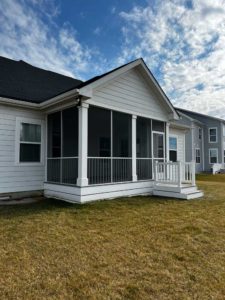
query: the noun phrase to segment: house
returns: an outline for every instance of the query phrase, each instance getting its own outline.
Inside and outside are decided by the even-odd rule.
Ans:
[[[43,193],[47,197],[52,197],[71,202],[82,203],[95,200],[126,196],[151,194],[186,199],[201,197],[203,193],[196,188],[195,181],[195,172],[194,163],[190,161],[169,162],[169,124],[175,123],[179,119],[179,115],[141,58],[113,70],[100,76],[95,77],[85,82],[35,67],[23,61],[16,61],[1,57],[0,62],[0,193],[2,198],[13,197]]]
[[[225,120],[207,115],[178,108],[176,109],[180,116],[180,119],[175,121],[173,125],[182,127],[185,133],[185,137],[183,138],[182,145],[178,145],[176,150],[170,150],[170,159],[172,161],[180,147],[185,147],[185,157],[182,158],[178,157],[181,161],[195,161],[196,165],[196,173],[205,172],[211,172],[214,167],[216,172],[224,168],[225,148]],[[171,132],[171,145],[177,142],[175,139],[179,140],[179,136]]]

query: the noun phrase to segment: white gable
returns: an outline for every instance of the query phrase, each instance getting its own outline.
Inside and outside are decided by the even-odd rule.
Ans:
[[[123,112],[140,115],[150,118],[166,121],[168,120],[170,116],[168,111],[168,107],[163,102],[160,95],[157,95],[157,92],[153,84],[151,86],[136,67],[110,80],[99,86],[94,87],[93,90],[92,99],[87,101],[88,103],[93,104],[104,107]]]

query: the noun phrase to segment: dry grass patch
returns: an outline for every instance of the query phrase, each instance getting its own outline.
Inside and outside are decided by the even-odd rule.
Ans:
[[[210,182],[201,182],[200,187],[205,190],[205,199],[188,201],[171,200],[149,197],[138,197],[127,199],[97,202],[81,206],[68,204],[53,200],[46,200],[45,202],[22,206],[0,207],[0,299],[159,299],[225,299],[225,183]]]

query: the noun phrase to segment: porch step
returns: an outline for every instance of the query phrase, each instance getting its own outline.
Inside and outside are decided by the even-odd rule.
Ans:
[[[156,196],[167,197],[171,198],[175,198],[187,200],[196,199],[204,196],[204,195],[203,191],[199,190],[198,191],[196,187],[196,190],[194,191],[189,190],[189,191],[175,192],[170,191],[166,190],[156,190],[158,189],[153,190],[153,195]]]
[[[185,193],[183,194],[193,193],[197,191],[197,187],[196,186],[186,185],[188,186],[183,185],[182,187],[179,187],[171,185],[155,185],[155,190],[161,191],[165,191],[179,193]]]

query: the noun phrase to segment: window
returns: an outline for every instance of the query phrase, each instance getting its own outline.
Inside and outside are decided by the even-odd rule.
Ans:
[[[196,153],[195,157],[196,163],[200,164],[201,163],[200,150],[199,148],[196,148],[195,154]]]
[[[217,141],[217,128],[209,128],[209,142],[212,143],[216,143]]]
[[[164,134],[162,133],[153,132],[153,157],[156,158],[164,158]]]
[[[199,128],[199,140],[203,139],[202,138],[202,128]]]
[[[218,161],[218,149],[216,148],[214,149],[209,149],[209,163],[212,164],[217,163]]]
[[[173,162],[176,162],[177,160],[177,137],[169,137],[169,160]]]
[[[17,118],[16,136],[17,140],[16,147],[18,147],[16,150],[16,155],[17,155],[16,159],[17,163],[40,163],[42,160],[42,149],[41,145],[42,139],[42,121]]]

